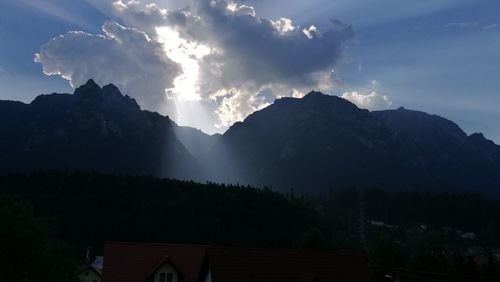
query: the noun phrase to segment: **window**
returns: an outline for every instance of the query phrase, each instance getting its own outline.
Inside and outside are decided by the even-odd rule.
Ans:
[[[159,282],[166,282],[166,277],[165,273],[160,273],[159,276]]]
[[[168,273],[167,275],[166,282],[173,282],[173,274],[172,273]]]

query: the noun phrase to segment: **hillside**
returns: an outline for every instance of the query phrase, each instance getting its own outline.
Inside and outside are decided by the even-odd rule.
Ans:
[[[0,101],[0,155],[0,171],[4,172],[37,170],[38,169],[62,169],[91,171],[114,172],[142,175],[147,174],[180,178],[192,178],[199,172],[200,168],[195,158],[178,139],[174,131],[179,127],[167,117],[154,113],[141,110],[135,100],[127,96],[123,96],[115,86],[110,84],[102,88],[95,84],[93,80],[89,80],[86,84],[76,89],[74,94],[59,94],[41,95],[29,104],[7,101]]]
[[[288,192],[292,189],[300,193],[318,195],[353,186],[361,188],[378,187],[386,190],[453,191],[467,191],[499,196],[500,147],[478,133],[469,136],[453,122],[435,115],[404,109],[371,112],[357,107],[348,101],[338,97],[312,92],[301,99],[293,98],[279,98],[270,106],[252,114],[243,121],[233,125],[224,134],[210,136],[194,128],[179,126],[167,117],[140,109],[135,100],[123,95],[114,85],[99,87],[90,79],[86,84],[76,89],[74,94],[59,94],[41,95],[29,104],[10,101],[0,101],[0,173],[46,169],[93,171],[165,177],[203,181],[249,184],[259,187],[271,186],[274,190]]]
[[[294,188],[304,192],[323,193],[329,190],[352,186],[402,190],[451,191],[468,190],[498,195],[500,163],[500,147],[479,134],[466,135],[455,123],[438,116],[403,109],[372,112],[358,108],[353,104],[339,97],[324,95],[318,92],[312,92],[301,99],[285,98],[276,100],[274,104],[251,115],[242,122],[234,125],[223,135],[218,146],[218,155],[234,156],[232,166],[235,175],[255,185],[269,185],[285,191]]]

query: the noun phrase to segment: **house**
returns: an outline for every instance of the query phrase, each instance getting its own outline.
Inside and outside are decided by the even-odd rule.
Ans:
[[[86,265],[84,265],[78,269],[77,274],[78,281],[83,282],[101,282],[102,271],[103,265],[103,257],[101,256],[96,256],[93,262]]]
[[[476,234],[473,232],[465,232],[467,233],[463,233],[461,236],[461,238],[468,240],[472,240],[476,238]]]
[[[107,282],[248,282],[260,281],[285,282],[293,281],[302,282],[315,282],[334,281],[339,282],[376,281],[364,255],[358,252],[281,249],[238,248],[229,248],[204,245],[186,245],[141,243],[107,242],[104,251],[105,260],[102,281]]]
[[[101,282],[101,271],[93,265],[88,265],[83,267],[78,270],[77,275],[78,281],[83,282]]]
[[[168,244],[134,243],[106,242],[104,252],[103,281],[112,282],[141,282],[145,281],[166,282],[171,278],[171,282],[198,281],[203,262],[205,258],[205,254],[209,246],[201,245],[180,245]]]

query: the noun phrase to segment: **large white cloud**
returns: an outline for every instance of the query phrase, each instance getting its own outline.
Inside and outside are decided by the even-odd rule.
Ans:
[[[165,55],[161,44],[149,38],[144,32],[134,29],[124,27],[114,22],[107,22],[102,26],[103,34],[94,35],[82,32],[69,32],[65,35],[61,35],[51,40],[41,48],[40,52],[35,55],[35,61],[42,64],[44,73],[48,75],[59,75],[68,80],[74,88],[92,78],[101,85],[112,83],[116,85],[125,93],[137,99],[142,107],[165,113],[175,113],[162,108],[166,103],[165,88],[173,86],[173,80],[180,74],[180,67]]]
[[[342,58],[345,45],[354,35],[352,28],[337,21],[330,21],[326,29],[320,30],[313,26],[296,26],[291,19],[281,18],[275,20],[260,18],[252,7],[225,0],[195,0],[191,6],[180,10],[166,10],[155,4],[145,4],[135,0],[113,2],[113,14],[126,28],[116,24],[108,23],[103,27],[104,35],[96,35],[74,32],[56,38],[45,45],[37,56],[37,61],[43,64],[45,73],[58,74],[68,79],[75,85],[92,76],[98,81],[114,82],[132,96],[136,97],[143,106],[156,111],[163,89],[171,89],[173,98],[178,99],[179,84],[189,82],[197,85],[183,88],[198,92],[191,97],[198,97],[211,115],[213,126],[224,128],[254,111],[268,105],[269,100],[259,95],[264,91],[273,97],[292,95],[299,96],[313,88],[330,92],[333,85],[332,71]],[[202,45],[206,52],[200,57],[193,50]],[[181,69],[185,77],[175,80]],[[139,87],[133,86],[140,81],[145,85]],[[188,78],[188,74],[196,74],[196,78]],[[182,64],[180,69],[173,61]]]
[[[392,101],[389,97],[385,95],[381,95],[374,91],[370,93],[366,94],[361,94],[355,91],[351,92],[346,92],[341,95],[341,97],[350,101],[356,105],[360,108],[372,110],[383,110],[388,109],[392,105]]]
[[[353,34],[351,28],[335,21],[331,22],[329,28],[321,33],[310,31],[309,36],[303,31],[312,29],[293,26],[292,20],[282,19],[273,21],[256,17],[254,11],[244,6],[237,6],[232,9],[225,8],[227,1],[201,1],[197,11],[205,19],[205,27],[212,36],[208,39],[208,44],[222,50],[221,52],[205,58],[205,68],[212,69],[217,66],[223,75],[214,77],[225,85],[237,86],[243,83],[254,83],[258,85],[273,83],[279,83],[288,85],[292,87],[316,86],[319,77],[318,73],[330,72],[341,57],[344,44]],[[207,70],[204,74],[213,75]]]

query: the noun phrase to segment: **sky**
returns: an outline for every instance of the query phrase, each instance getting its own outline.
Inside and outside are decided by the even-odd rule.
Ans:
[[[482,132],[488,138],[500,142],[500,0],[425,0],[415,1],[381,0],[242,0],[235,2],[228,0],[138,0],[134,1],[124,0],[0,0],[0,99],[29,102],[41,93],[72,93],[73,89],[91,78],[101,85],[112,83],[118,86],[123,93],[135,98],[142,108],[168,115],[179,124],[197,127],[208,133],[224,132],[229,126],[284,96],[301,97],[313,89],[343,97],[363,108],[374,110],[393,109],[401,106],[442,116],[459,124],[467,133]]]

